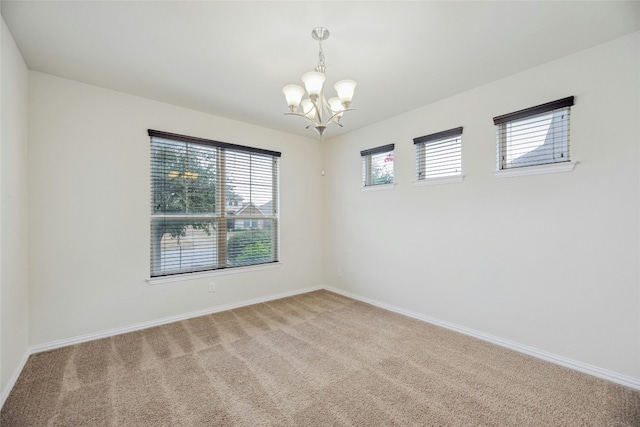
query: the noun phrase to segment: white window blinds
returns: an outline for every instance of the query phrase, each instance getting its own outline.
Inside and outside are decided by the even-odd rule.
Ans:
[[[499,170],[564,162],[570,161],[569,128],[570,108],[574,102],[574,96],[562,99],[494,118],[494,123],[497,127],[497,166]]]
[[[394,143],[379,147],[361,151],[362,163],[363,186],[371,186],[385,184],[389,184],[394,182],[394,169],[393,165],[394,159]]]
[[[278,261],[279,212],[278,207],[280,153],[271,151],[150,130],[151,146],[151,277],[266,263]]]
[[[461,175],[462,171],[462,154],[461,145],[463,128],[460,127],[416,138],[413,139],[416,149],[416,178],[418,181],[427,179],[449,177]]]

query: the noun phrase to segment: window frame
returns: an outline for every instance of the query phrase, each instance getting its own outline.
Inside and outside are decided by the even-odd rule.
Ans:
[[[392,187],[395,183],[395,160],[392,166],[392,174],[390,182],[374,183],[373,180],[373,157],[377,155],[390,153],[394,156],[395,144],[389,144],[377,147],[361,151],[362,171],[362,188],[366,189],[386,187]]]
[[[492,118],[496,129],[496,169],[494,176],[503,177],[572,171],[576,163],[571,160],[570,143],[570,118],[571,108],[574,104],[574,96],[560,99]],[[524,164],[519,166],[506,166],[507,159],[508,137],[507,126],[550,113],[557,114],[566,110],[566,117],[561,117],[561,124],[564,128],[562,136],[558,142],[554,142],[554,148],[557,143],[561,147],[562,155],[567,160],[555,161],[555,154],[550,162],[543,159],[537,163]],[[552,124],[554,119],[552,115]]]
[[[245,271],[280,263],[280,230],[279,197],[280,152],[160,131],[148,129],[148,134],[151,140],[150,169],[151,180],[150,185],[151,199],[150,230],[150,278],[146,280],[151,284],[202,277],[224,271],[224,274],[231,274],[230,270]],[[166,210],[159,214],[155,213],[154,208],[154,172],[154,138],[162,140],[169,146],[172,141],[177,145],[184,143],[198,146],[197,150],[214,151],[216,165],[215,188],[215,211],[202,214],[198,213],[170,214]],[[214,228],[212,239],[215,243],[216,256],[212,256],[211,265],[187,268],[177,270],[156,268],[155,264],[161,260],[163,249],[154,250],[156,236],[154,232],[154,222],[165,220],[182,220],[187,221],[191,219],[201,219],[217,224]],[[260,217],[250,216],[245,217],[228,214],[226,197],[227,183],[226,176],[232,170],[230,165],[226,163],[226,157],[233,154],[240,155],[257,155],[264,158],[267,164],[270,159],[272,179],[270,186],[272,211]],[[251,262],[235,265],[230,265],[228,257],[228,247],[229,239],[227,225],[228,220],[242,220],[258,221],[269,221],[272,226],[271,256],[269,261]],[[245,172],[244,168],[236,169],[237,173]],[[253,186],[249,184],[250,192]]]
[[[463,126],[419,137],[412,139],[416,148],[416,158],[415,185],[435,185],[462,182],[463,178],[462,161],[462,142]],[[457,147],[455,147],[459,153],[459,164],[459,172],[454,174],[441,175],[437,176],[427,176],[427,145],[448,142],[456,142],[457,139]]]

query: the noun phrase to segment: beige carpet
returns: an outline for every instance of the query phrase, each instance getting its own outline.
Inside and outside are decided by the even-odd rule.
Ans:
[[[326,291],[319,291],[32,355],[1,412],[1,427],[18,426],[441,426],[640,426],[640,392],[592,377],[456,333],[364,304]]]

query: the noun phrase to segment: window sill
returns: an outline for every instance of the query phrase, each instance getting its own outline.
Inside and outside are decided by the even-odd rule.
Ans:
[[[420,180],[414,181],[414,186],[422,186],[441,185],[455,183],[459,183],[463,181],[464,177],[463,175],[455,175],[457,176],[452,176],[432,178],[428,178]]]
[[[544,165],[523,167],[494,171],[494,177],[499,178],[505,178],[519,176],[544,174],[553,173],[572,172],[577,162],[562,162],[564,163],[559,163]]]
[[[279,268],[284,264],[281,262],[274,262],[272,263],[264,264],[215,270],[193,273],[186,273],[167,276],[148,278],[146,280],[149,285],[156,285],[168,283],[179,282],[190,280],[194,280],[218,276],[236,274],[269,269]]]
[[[365,186],[360,189],[364,192],[375,191],[377,191],[392,190],[395,186],[396,184],[394,181],[394,183]]]

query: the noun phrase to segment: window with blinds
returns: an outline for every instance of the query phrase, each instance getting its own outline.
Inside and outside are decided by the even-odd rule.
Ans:
[[[417,181],[440,178],[459,176],[462,174],[462,154],[461,145],[463,128],[460,127],[416,138],[413,139],[416,149],[416,177]]]
[[[386,184],[390,184],[394,182],[394,170],[393,166],[394,156],[394,143],[379,147],[361,151],[362,163],[363,187]]]
[[[249,147],[150,130],[151,147],[151,277],[155,277],[267,263],[278,261],[279,212],[278,207],[280,153]]]
[[[570,108],[574,103],[573,96],[493,118],[497,129],[497,166],[498,170],[566,162],[570,162],[569,129]]]

